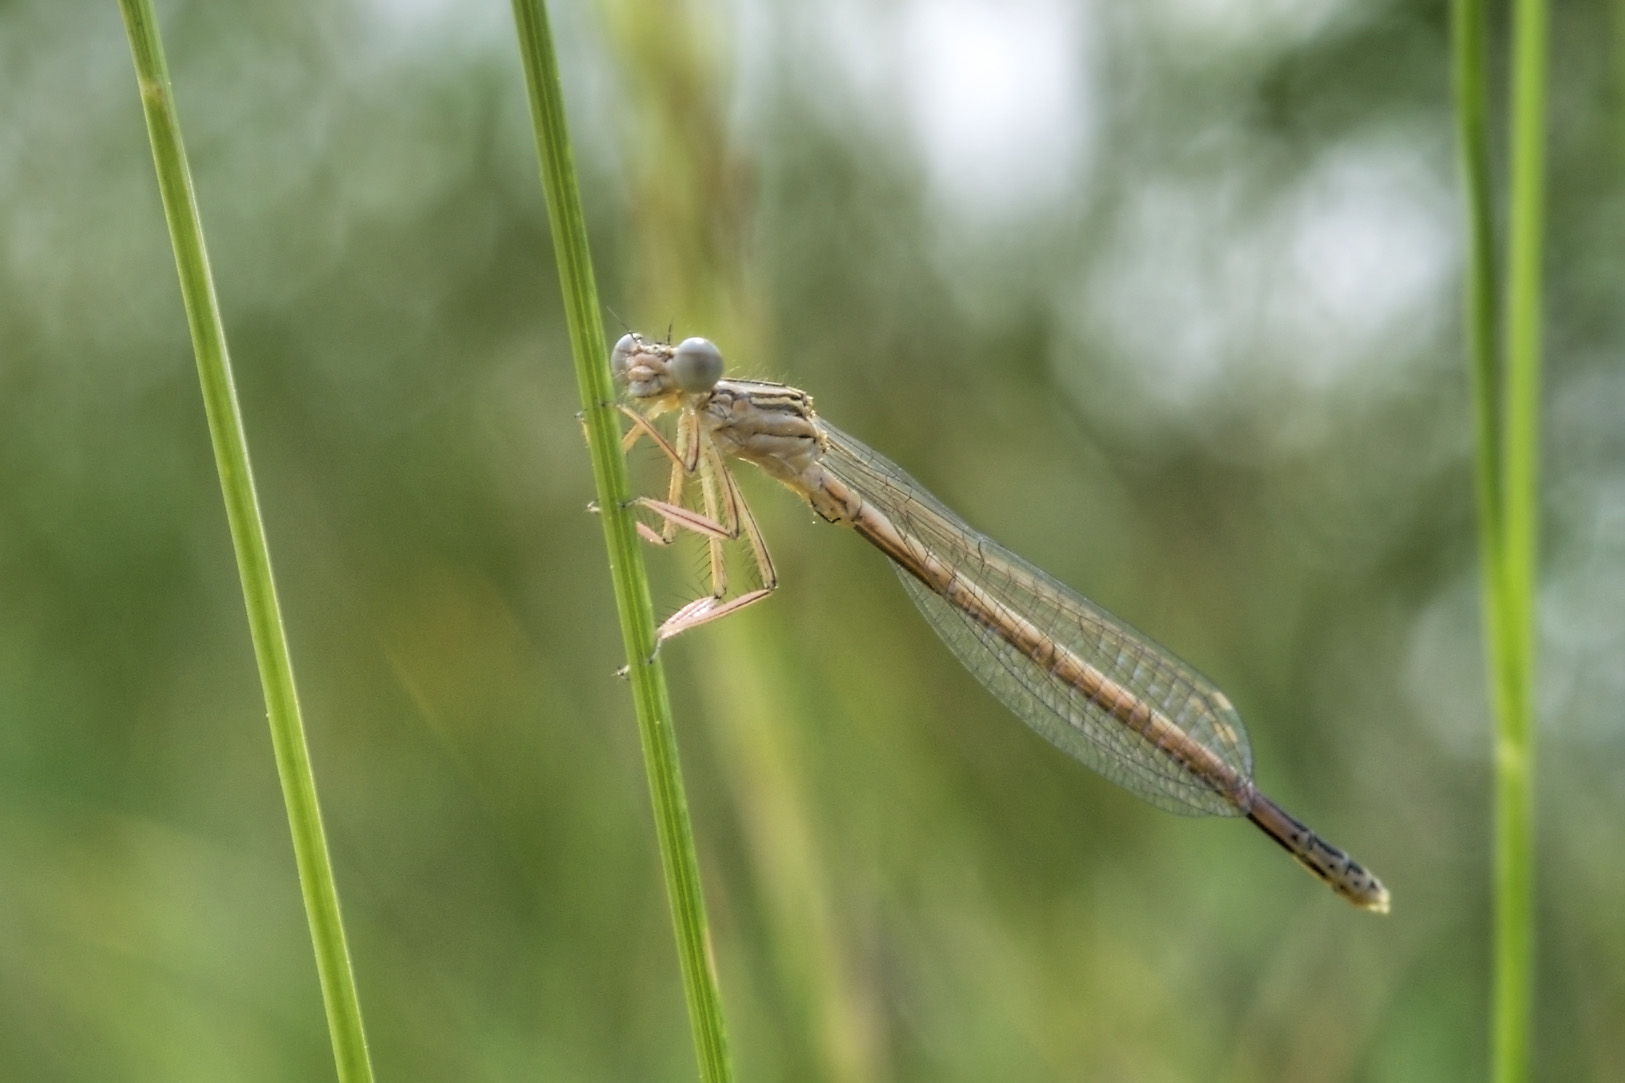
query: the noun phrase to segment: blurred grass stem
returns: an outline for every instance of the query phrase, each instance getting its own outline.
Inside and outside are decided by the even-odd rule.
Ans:
[[[1527,1077],[1532,989],[1535,620],[1538,514],[1538,450],[1548,17],[1546,0],[1517,0],[1513,22],[1513,103],[1507,289],[1502,515],[1502,639],[1499,680],[1504,686],[1496,743],[1497,790],[1495,1076],[1498,1083],[1515,1083]]]
[[[1545,0],[1515,0],[1512,28],[1513,53],[1507,270],[1505,288],[1504,365],[1497,365],[1496,275],[1488,145],[1487,35],[1483,0],[1455,0],[1453,15],[1458,142],[1469,232],[1466,315],[1477,449],[1477,487],[1488,672],[1495,713],[1495,855],[1494,984],[1492,1017],[1492,1072],[1495,1083],[1520,1083],[1527,1078],[1530,1050],[1533,944],[1535,588],[1538,526],[1538,437],[1548,16]]]
[[[121,0],[164,209],[174,252],[258,666],[262,681],[273,743],[339,1079],[347,1083],[365,1083],[373,1078],[294,682],[222,324],[159,33],[150,0]]]
[[[634,518],[625,510],[631,496],[600,311],[569,139],[559,74],[543,0],[514,0],[513,7],[528,87],[538,153],[604,531],[633,692],[692,1029],[703,1081],[718,1083],[732,1078],[718,984],[666,685],[655,651],[655,622]]]

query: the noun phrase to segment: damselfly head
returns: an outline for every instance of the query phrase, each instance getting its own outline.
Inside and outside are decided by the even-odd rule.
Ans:
[[[721,377],[724,365],[722,355],[714,344],[703,338],[689,338],[674,346],[661,342],[651,342],[634,333],[627,333],[617,342],[611,353],[610,364],[613,378],[632,398],[645,403],[659,402],[663,409],[675,408],[683,396],[703,395],[713,390]]]

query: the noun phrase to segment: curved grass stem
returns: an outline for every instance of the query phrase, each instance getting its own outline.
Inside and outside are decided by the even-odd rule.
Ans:
[[[251,633],[267,707],[268,718],[339,1079],[345,1083],[369,1083],[373,1077],[297,695],[221,319],[161,41],[150,0],[121,0],[165,214],[174,252]]]
[[[719,990],[663,668],[655,656],[655,622],[634,518],[627,510],[631,495],[607,360],[608,354],[567,128],[557,63],[543,0],[514,0],[513,7],[527,82],[540,165],[601,514],[654,811],[657,836],[677,940],[684,986],[702,1081],[723,1083],[732,1077]]]
[[[1534,749],[1535,611],[1538,522],[1538,443],[1548,15],[1545,0],[1515,0],[1512,29],[1511,158],[1504,314],[1497,311],[1497,278],[1489,150],[1488,41],[1484,0],[1454,0],[1453,39],[1459,157],[1469,231],[1465,315],[1474,416],[1479,535],[1487,666],[1495,715],[1495,774],[1494,975],[1491,1048],[1495,1083],[1520,1083],[1528,1077],[1533,973]]]

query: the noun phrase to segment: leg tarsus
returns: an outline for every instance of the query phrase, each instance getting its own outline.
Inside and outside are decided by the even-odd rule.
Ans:
[[[772,592],[772,588],[759,588],[724,602],[712,596],[705,596],[682,607],[660,625],[657,637],[662,642],[680,633],[732,614],[769,596]]]

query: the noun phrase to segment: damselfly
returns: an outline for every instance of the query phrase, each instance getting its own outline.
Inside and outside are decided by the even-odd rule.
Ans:
[[[1250,745],[1243,723],[1228,698],[1195,670],[1040,570],[971,528],[886,458],[817,417],[809,394],[766,381],[722,379],[722,355],[710,341],[693,337],[675,346],[626,334],[610,357],[614,375],[631,402],[626,448],[647,436],[672,462],[666,498],[636,501],[663,521],[660,532],[641,522],[638,529],[651,541],[669,545],[683,529],[708,540],[712,592],[679,608],[658,627],[661,641],[764,599],[777,585],[777,575],[757,524],[727,464],[731,457],[753,463],[805,498],[824,520],[851,528],[890,558],[911,598],[960,661],[1009,709],[1056,746],[1150,803],[1181,814],[1244,815],[1341,896],[1369,911],[1387,912],[1390,896],[1378,879],[1262,794],[1253,783]],[[724,545],[742,538],[759,573],[759,584],[730,597]],[[676,410],[675,438],[669,440],[651,423],[659,414]],[[699,482],[698,508],[685,505],[684,495],[692,481]]]

